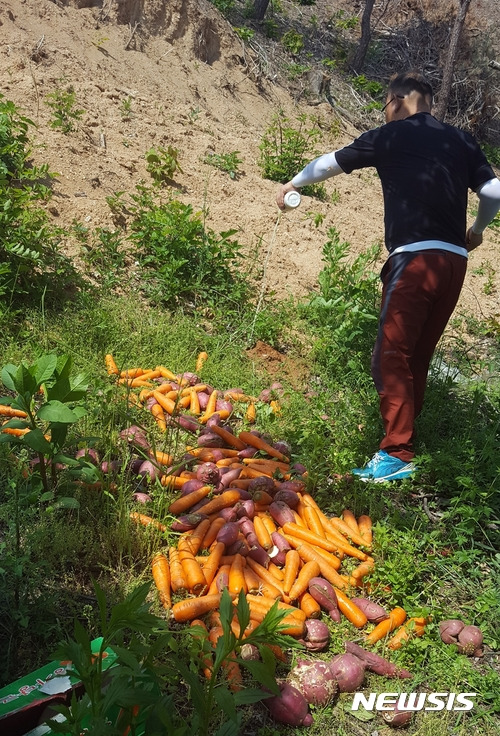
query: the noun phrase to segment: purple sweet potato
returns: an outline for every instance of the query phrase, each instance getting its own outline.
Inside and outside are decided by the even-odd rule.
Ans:
[[[285,682],[279,683],[280,695],[273,696],[263,701],[269,710],[272,718],[278,722],[293,726],[310,726],[314,720],[309,712],[308,703],[302,694],[293,686]]]
[[[353,598],[352,601],[366,616],[369,622],[374,623],[378,623],[388,618],[389,617],[386,611],[383,607],[367,598],[360,598]]]
[[[313,661],[299,660],[288,676],[288,682],[301,693],[309,704],[319,706],[325,706],[330,703],[337,691],[337,684],[332,671],[328,662],[322,661]]]
[[[413,676],[406,670],[398,669],[394,664],[374,652],[366,650],[353,642],[347,641],[345,647],[346,652],[352,654],[357,657],[365,663],[367,669],[377,674],[392,678],[409,679]]]
[[[329,665],[334,678],[336,681],[340,692],[354,692],[359,690],[364,680],[366,664],[356,656],[349,653],[336,655],[330,662]]]

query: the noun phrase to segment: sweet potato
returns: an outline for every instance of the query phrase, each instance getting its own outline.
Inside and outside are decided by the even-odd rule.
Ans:
[[[352,654],[362,660],[365,664],[367,669],[377,674],[390,678],[411,679],[412,675],[406,670],[399,669],[392,663],[379,655],[367,650],[353,642],[347,641],[345,647],[346,652]]]
[[[313,722],[312,715],[309,713],[308,704],[303,695],[294,687],[288,683],[280,681],[279,685],[280,691],[280,695],[272,696],[264,701],[273,719],[281,723],[294,726],[310,726]]]

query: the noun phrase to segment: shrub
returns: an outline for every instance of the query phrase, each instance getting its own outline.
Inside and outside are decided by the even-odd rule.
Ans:
[[[197,305],[203,303],[211,305],[244,300],[249,289],[238,269],[241,256],[239,243],[231,238],[238,231],[234,230],[217,233],[205,227],[202,212],[194,213],[192,206],[173,200],[165,204],[157,204],[149,191],[143,188],[134,198],[136,204],[133,210],[133,219],[130,225],[132,241],[137,245],[136,259],[142,271],[141,277],[144,290],[149,296],[171,305],[177,303]]]
[[[294,127],[289,119],[280,110],[274,117],[261,142],[258,164],[264,178],[283,183],[287,182],[307,164],[309,160],[317,156],[318,152],[314,150],[316,143],[322,138],[322,134],[314,119],[304,115],[297,117],[298,128]],[[323,184],[315,184],[302,188],[303,194],[317,197],[322,200],[326,199],[326,190]]]
[[[70,261],[59,252],[58,246],[64,231],[51,225],[49,216],[38,204],[50,200],[51,191],[47,183],[55,177],[46,164],[36,167],[29,164],[30,152],[28,133],[32,121],[22,116],[13,102],[7,101],[0,94],[0,307],[8,305],[11,310],[25,304],[27,296],[39,300],[43,294],[50,297],[61,291],[70,279],[74,280],[76,275]]]
[[[52,110],[54,115],[53,119],[49,124],[51,128],[59,129],[65,134],[75,130],[75,122],[81,118],[85,111],[75,107],[76,97],[76,93],[71,85],[65,90],[57,88],[54,92],[47,95],[45,102]]]

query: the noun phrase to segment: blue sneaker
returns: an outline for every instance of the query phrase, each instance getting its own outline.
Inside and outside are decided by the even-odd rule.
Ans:
[[[412,476],[416,470],[416,466],[411,462],[408,463],[388,454],[384,451],[380,449],[363,468],[355,468],[350,472],[365,482],[369,482],[380,483],[388,481],[401,480]]]

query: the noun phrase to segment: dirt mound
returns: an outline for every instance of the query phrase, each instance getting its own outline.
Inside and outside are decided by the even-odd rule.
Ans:
[[[141,179],[150,181],[143,154],[153,146],[174,146],[183,173],[175,173],[175,197],[207,213],[207,226],[217,231],[239,228],[238,238],[261,277],[259,289],[277,296],[305,294],[317,286],[322,247],[332,226],[359,252],[383,237],[382,200],[377,176],[371,169],[330,180],[326,186],[334,202],[323,203],[305,197],[300,209],[280,217],[274,201],[276,185],[262,178],[258,164],[261,137],[278,110],[293,119],[302,112],[317,117],[324,132],[321,151],[337,149],[357,134],[347,121],[337,118],[326,100],[312,107],[297,102],[263,70],[263,60],[245,46],[229,24],[207,0],[62,0],[28,3],[21,0],[4,0],[0,9],[0,76],[2,93],[36,123],[34,160],[47,163],[58,175],[49,209],[56,222],[67,226],[76,221],[88,227],[113,227],[112,214],[106,199],[118,192],[132,192]],[[485,245],[473,255],[461,304],[479,318],[498,316],[500,282],[494,266],[498,236],[488,231]],[[72,88],[75,92],[76,106],[84,111],[74,131],[66,134],[50,127],[52,112],[46,103],[48,93]],[[241,161],[236,179],[202,161],[208,152],[223,154],[237,152]],[[304,6],[300,12],[313,14],[315,9]]]

